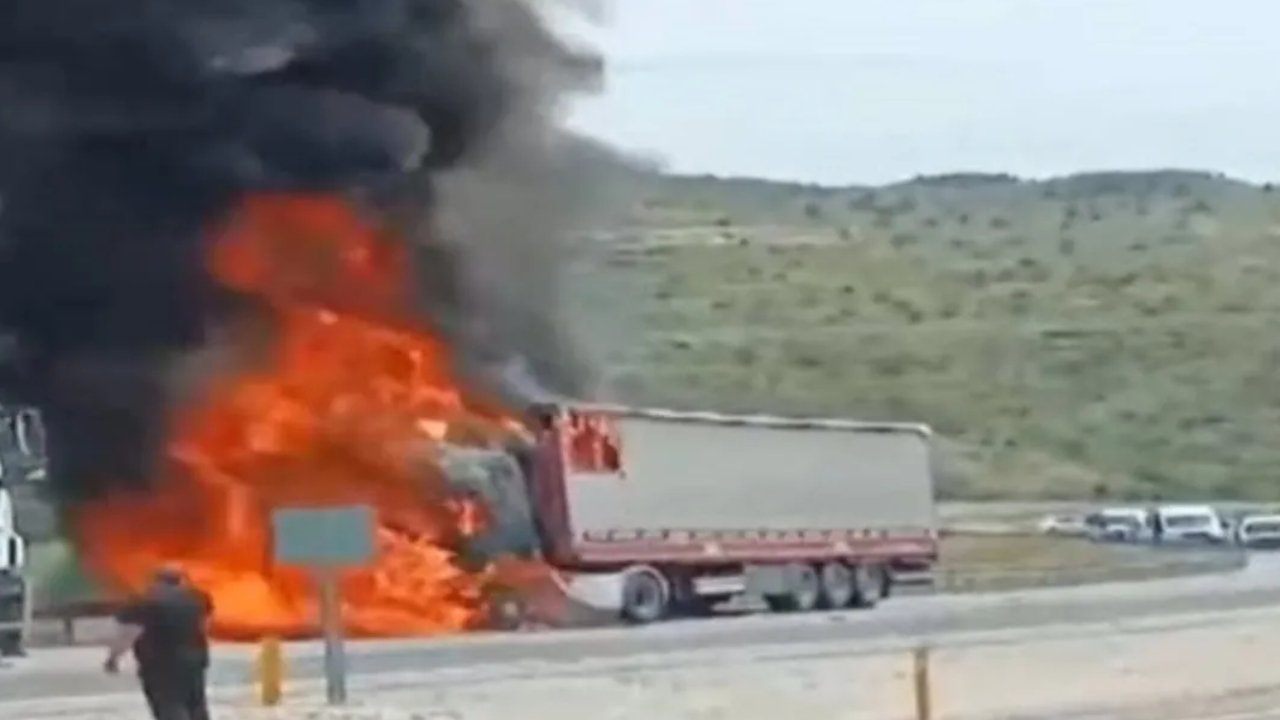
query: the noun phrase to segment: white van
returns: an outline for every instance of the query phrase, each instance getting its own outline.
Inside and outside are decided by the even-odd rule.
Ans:
[[[1236,539],[1239,544],[1247,548],[1280,548],[1280,515],[1255,515],[1246,517],[1241,520],[1236,532]]]
[[[1221,543],[1227,541],[1227,533],[1225,525],[1221,517],[1215,509],[1209,506],[1193,505],[1166,505],[1156,509],[1154,519],[1156,537],[1165,542],[1180,542]]]

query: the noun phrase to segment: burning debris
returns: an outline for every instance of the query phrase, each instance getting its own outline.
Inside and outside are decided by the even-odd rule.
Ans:
[[[270,507],[285,503],[371,502],[382,519],[378,568],[351,580],[353,630],[372,635],[470,627],[482,616],[485,574],[462,571],[450,550],[472,528],[476,511],[448,496],[432,456],[440,440],[484,445],[512,429],[498,393],[533,388],[532,377],[570,393],[581,372],[555,326],[555,237],[564,195],[556,191],[556,100],[592,80],[586,62],[557,42],[529,3],[516,0],[235,0],[213,4],[181,0],[13,0],[0,5],[0,323],[15,341],[0,387],[45,411],[52,480],[92,568],[126,589],[142,581],[154,560],[178,559],[217,596],[221,634],[307,633],[312,599],[304,581],[269,568],[265,528]],[[493,368],[515,367],[528,363],[520,382],[482,382]]]

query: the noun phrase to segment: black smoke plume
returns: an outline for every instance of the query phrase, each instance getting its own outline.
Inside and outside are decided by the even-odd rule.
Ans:
[[[212,282],[204,268],[204,231],[238,196],[260,190],[354,191],[407,228],[421,259],[421,301],[427,318],[454,340],[467,371],[506,366],[519,357],[541,381],[571,393],[581,372],[556,324],[555,240],[570,199],[559,187],[557,102],[565,93],[591,84],[599,67],[563,45],[526,0],[7,0],[0,10],[0,330],[9,335],[1,386],[7,398],[40,406],[48,429],[50,472],[59,498],[74,503],[116,483],[141,483],[154,476],[173,399],[172,370],[184,356],[210,343],[209,330],[237,304]]]

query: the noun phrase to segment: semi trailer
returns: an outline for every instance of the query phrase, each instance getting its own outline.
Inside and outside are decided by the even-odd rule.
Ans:
[[[481,555],[510,554],[537,557],[555,569],[562,591],[576,602],[642,624],[677,614],[701,614],[736,596],[756,597],[776,612],[877,605],[892,592],[895,569],[929,570],[938,556],[930,430],[926,425],[735,415],[593,405],[543,405],[533,410],[531,442],[505,450],[448,449],[445,454],[446,475],[460,491],[480,497],[491,511],[488,530],[475,537],[472,551]]]

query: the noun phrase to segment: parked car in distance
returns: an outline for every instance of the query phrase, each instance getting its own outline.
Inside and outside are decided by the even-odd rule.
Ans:
[[[1088,535],[1089,528],[1083,515],[1047,515],[1038,524],[1038,529],[1041,534],[1060,536],[1071,536],[1078,537]]]
[[[1089,528],[1088,536],[1095,541],[1114,542],[1136,542],[1150,538],[1150,514],[1146,509],[1131,507],[1113,507],[1099,510],[1086,518],[1086,523]]]
[[[1269,549],[1280,548],[1280,515],[1254,515],[1243,518],[1238,524],[1235,535],[1236,542],[1243,547],[1257,549]]]
[[[1156,530],[1155,536],[1162,542],[1170,543],[1224,543],[1229,537],[1222,518],[1213,507],[1201,505],[1164,505],[1155,509],[1151,523]]]

